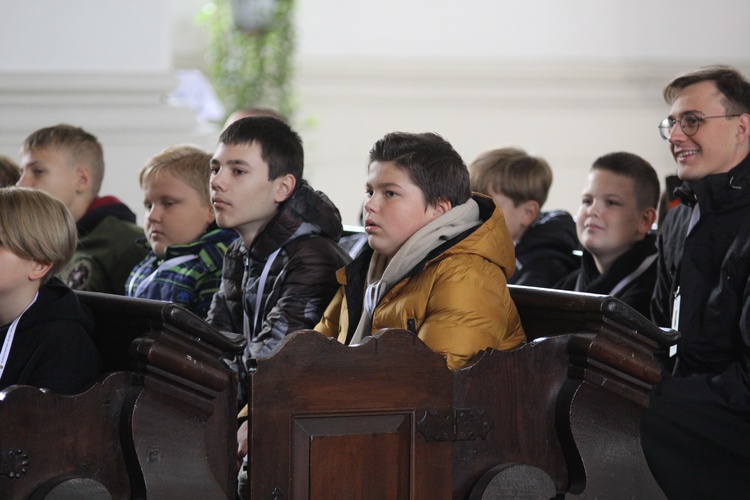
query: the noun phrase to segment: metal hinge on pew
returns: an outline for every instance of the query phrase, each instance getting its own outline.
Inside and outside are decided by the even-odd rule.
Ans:
[[[487,435],[494,427],[494,422],[484,409],[463,408],[450,410],[434,410],[426,411],[423,417],[417,424],[417,430],[425,437],[426,441],[468,441],[480,439],[485,440]]]

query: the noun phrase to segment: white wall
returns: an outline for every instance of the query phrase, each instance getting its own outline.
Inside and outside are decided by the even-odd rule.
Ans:
[[[642,154],[665,176],[673,164],[655,126],[667,112],[660,95],[663,84],[678,72],[717,62],[733,63],[749,74],[750,3],[743,0],[468,0],[297,0],[298,64],[296,85],[300,104],[295,123],[305,141],[308,179],[338,204],[346,223],[355,223],[362,195],[366,154],[375,141],[392,130],[436,131],[451,141],[467,162],[486,149],[514,144],[549,159],[556,176],[547,207],[575,210],[586,171],[595,157],[617,149]],[[0,153],[16,157],[21,140],[37,127],[65,121],[77,123],[97,134],[104,144],[108,169],[104,190],[120,196],[139,212],[140,194],[135,176],[144,159],[169,144],[190,141],[211,149],[218,135],[216,128],[198,123],[191,111],[168,106],[163,99],[176,83],[172,68],[206,67],[204,29],[193,22],[205,0],[0,0]]]
[[[747,72],[750,67],[749,1],[731,0],[712,2],[697,0],[526,0],[468,0],[464,2],[441,0],[388,0],[352,2],[343,0],[299,0],[298,88],[301,100],[300,125],[307,147],[307,173],[314,186],[330,193],[348,223],[354,223],[362,195],[366,154],[374,141],[392,130],[435,131],[449,139],[468,163],[485,149],[514,145],[549,159],[556,176],[546,207],[576,210],[587,169],[596,157],[615,150],[633,151],[650,161],[663,177],[672,171],[673,162],[655,128],[668,111],[660,96],[663,85],[676,74],[705,64],[732,63]]]
[[[197,123],[192,110],[166,105],[166,98],[177,82],[173,70],[173,17],[178,0],[0,0],[0,145],[0,154],[17,159],[20,146],[25,137],[38,128],[63,123],[81,126],[98,137],[104,148],[106,171],[102,193],[120,196],[141,217],[142,199],[136,173],[148,157],[173,144],[187,141],[211,148],[215,142],[213,131]]]

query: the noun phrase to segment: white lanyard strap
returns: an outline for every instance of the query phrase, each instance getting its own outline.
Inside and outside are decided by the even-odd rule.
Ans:
[[[6,335],[2,348],[0,351],[0,378],[1,378],[9,357],[12,344],[17,326],[22,316],[35,302],[38,296],[38,291],[32,301],[11,324]]]
[[[167,268],[176,266],[194,259],[198,257],[196,254],[190,254],[172,258],[164,262],[160,265],[149,275],[140,282],[137,287],[133,295],[133,287],[136,279],[131,280],[129,286],[128,295],[132,297],[140,297],[148,286],[155,278],[158,273]]]
[[[636,279],[646,271],[652,264],[657,258],[657,254],[652,254],[645,259],[634,271],[624,278],[610,291],[609,295],[615,296],[618,293],[629,284]]]
[[[271,266],[281,250],[281,247],[269,255],[258,282],[256,297],[256,301],[254,313],[253,331],[252,334],[256,332],[258,320],[260,316],[261,305],[263,297],[265,286]]]

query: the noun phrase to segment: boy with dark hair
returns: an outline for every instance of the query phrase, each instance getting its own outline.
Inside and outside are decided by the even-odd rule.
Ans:
[[[238,237],[235,231],[217,228],[209,191],[209,163],[212,155],[192,145],[178,145],[166,149],[149,159],[140,171],[139,179],[144,195],[146,237],[141,240],[150,247],[149,255],[133,269],[126,286],[126,296],[175,302],[205,319],[214,294],[219,290],[224,257],[228,246]]]
[[[313,189],[302,179],[304,163],[302,140],[287,124],[273,117],[254,116],[240,119],[229,125],[220,136],[218,148],[210,161],[211,196],[217,223],[220,227],[233,229],[241,236],[227,249],[220,288],[213,298],[207,321],[220,330],[243,333],[249,342],[241,359],[245,367],[251,358],[270,355],[283,338],[294,331],[313,328],[337,289],[336,270],[348,263],[349,257],[337,242],[343,231],[339,211],[326,195]],[[247,421],[237,431],[239,459],[247,455]],[[246,480],[245,467],[239,473],[239,489],[243,490]],[[239,414],[240,419],[247,416],[246,405]],[[245,403],[245,396],[240,394],[240,402]]]
[[[573,252],[578,246],[574,221],[570,214],[561,210],[542,212],[541,208],[546,201],[553,178],[552,171],[544,158],[529,155],[523,149],[507,147],[488,151],[480,155],[469,167],[473,191],[489,195],[501,209],[515,246],[516,270],[508,280],[509,284],[543,287],[552,287],[561,279],[578,267],[578,260]]]
[[[657,325],[680,330],[681,338],[671,358],[674,365],[671,378],[666,377],[656,388],[641,422],[641,441],[646,458],[657,481],[669,498],[746,498],[750,489],[750,367],[750,224],[750,97],[750,81],[733,67],[713,66],[678,76],[664,88],[664,97],[671,110],[659,128],[677,165],[677,175],[684,183],[675,191],[682,203],[667,214],[658,239],[658,277],[652,304],[652,318]]]
[[[73,256],[76,246],[76,228],[71,214],[62,202],[41,191],[23,188],[7,187],[0,190],[0,310],[0,390],[16,384],[36,386],[64,394],[80,392],[94,382],[101,370],[100,356],[90,337],[94,327],[93,317],[79,302],[75,294],[58,279],[53,277]]]
[[[225,257],[222,281],[219,291],[214,296],[207,321],[222,331],[244,332],[248,342],[243,360],[268,355],[288,333],[314,326],[337,289],[336,270],[348,262],[348,256],[336,243],[343,230],[338,210],[324,194],[314,190],[302,179],[304,158],[301,138],[286,123],[271,117],[258,116],[243,118],[230,125],[221,135],[217,149],[210,162],[210,181],[212,201],[217,223],[220,227],[234,229],[241,237],[229,247]]]
[[[62,124],[37,130],[26,138],[21,149],[21,177],[18,182],[19,186],[40,189],[61,200],[69,209],[77,224],[79,239],[75,255],[68,265],[59,272],[58,277],[73,289],[102,292],[123,295],[125,290],[125,283],[133,267],[145,257],[147,250],[135,242],[144,235],[142,229],[135,224],[136,218],[134,213],[118,199],[112,196],[99,197],[104,174],[104,163],[102,147],[96,137],[80,128]]]
[[[625,152],[615,152],[603,156],[594,161],[584,188],[576,222],[578,237],[584,249],[580,269],[570,274],[556,287],[569,290],[615,296],[649,318],[649,303],[656,277],[656,258],[655,235],[650,231],[655,220],[660,191],[658,176],[652,166],[639,156]]]
[[[479,351],[489,348],[508,349],[521,345],[526,339],[516,309],[505,282],[514,270],[513,245],[500,212],[490,198],[472,195],[466,165],[450,144],[438,135],[429,133],[417,134],[396,132],[387,135],[375,144],[370,153],[364,210],[365,228],[371,249],[359,256],[339,274],[340,289],[315,329],[346,344],[354,344],[382,328],[401,328],[414,332],[433,350],[444,355],[449,368],[457,369],[467,365]]]

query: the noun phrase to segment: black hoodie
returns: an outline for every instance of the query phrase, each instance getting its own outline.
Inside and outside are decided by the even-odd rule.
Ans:
[[[90,311],[80,304],[76,294],[55,277],[41,287],[36,301],[22,316],[17,327],[7,362],[0,381],[0,389],[4,389],[11,385],[20,384],[43,388],[62,394],[72,394],[82,391],[94,382],[101,372],[101,357],[90,336],[94,328],[94,321]],[[0,344],[4,341],[10,325],[0,326]]]

